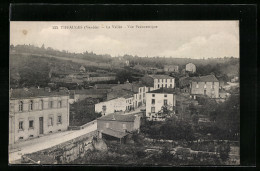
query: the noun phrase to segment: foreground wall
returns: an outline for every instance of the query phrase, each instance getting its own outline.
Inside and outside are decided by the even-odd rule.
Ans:
[[[36,164],[32,161],[36,161],[36,162],[40,161],[40,164],[63,164],[71,162],[85,155],[87,151],[92,150],[94,149],[92,141],[94,139],[92,138],[96,136],[96,131],[94,131],[89,133],[71,140],[55,146],[44,150],[29,154],[26,154],[22,156],[22,163],[32,163]]]

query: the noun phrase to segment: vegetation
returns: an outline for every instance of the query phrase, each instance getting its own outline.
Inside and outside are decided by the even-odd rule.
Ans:
[[[71,105],[70,116],[70,125],[73,126],[80,126],[94,120],[99,117],[101,117],[101,115],[100,113],[96,113],[94,107],[95,103],[99,102],[97,101],[99,100],[91,98],[87,98],[81,101],[75,102],[75,103]]]

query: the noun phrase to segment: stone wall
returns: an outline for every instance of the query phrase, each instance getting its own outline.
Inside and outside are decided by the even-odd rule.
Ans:
[[[60,144],[50,148],[44,150],[29,154],[26,154],[22,156],[22,163],[45,164],[63,164],[71,162],[80,157],[83,157],[86,153],[86,152],[90,150],[91,151],[94,149],[93,144],[93,137],[96,137],[97,133],[98,132],[94,131],[66,142]]]

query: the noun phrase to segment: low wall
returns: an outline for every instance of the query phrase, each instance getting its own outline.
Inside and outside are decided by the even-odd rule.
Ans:
[[[22,163],[43,164],[63,164],[71,162],[80,157],[84,156],[88,150],[93,150],[93,146],[92,143],[93,137],[97,135],[97,131],[94,131],[66,142],[60,144],[50,148],[33,153],[23,155],[22,158]]]
[[[98,121],[94,120],[92,121],[80,126],[69,126],[68,129],[71,130],[78,130],[83,129],[91,125],[96,123]]]

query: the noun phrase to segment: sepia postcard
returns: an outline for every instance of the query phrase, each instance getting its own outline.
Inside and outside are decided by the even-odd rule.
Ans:
[[[9,164],[73,164],[96,165],[149,166],[207,166],[240,165],[240,74],[239,67],[240,63],[239,20],[220,20],[186,21],[181,21],[69,21],[10,21],[10,48],[9,59],[10,63],[9,114]]]

